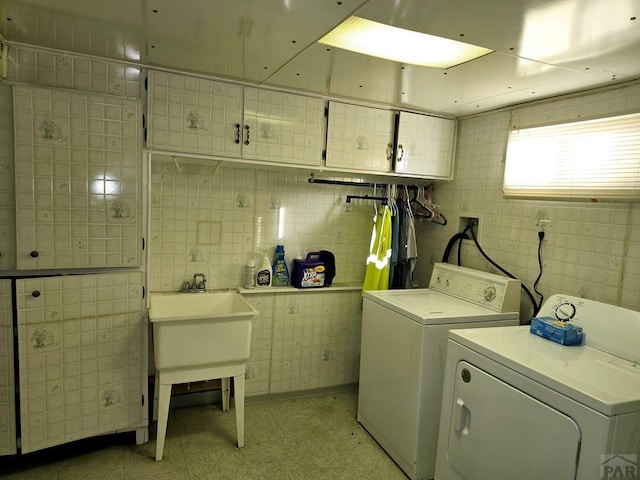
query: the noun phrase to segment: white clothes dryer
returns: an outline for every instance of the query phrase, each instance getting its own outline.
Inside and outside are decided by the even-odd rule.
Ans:
[[[523,326],[451,331],[449,335],[437,453],[436,480],[511,480],[515,479],[598,480],[605,478],[638,478],[638,460],[640,456],[640,312],[566,295],[554,295],[547,300],[538,315],[569,321],[584,328],[583,345],[564,346],[530,333],[528,326]]]
[[[358,406],[358,420],[411,479],[433,479],[447,335],[450,329],[519,324],[520,282],[505,277],[447,264],[435,264],[428,288],[405,290],[367,291],[364,296]]]

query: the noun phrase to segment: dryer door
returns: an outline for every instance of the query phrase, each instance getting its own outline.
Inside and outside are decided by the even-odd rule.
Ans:
[[[466,362],[461,360],[457,367],[447,449],[449,463],[462,478],[472,480],[552,479],[559,480],[571,480],[575,478],[581,437],[579,427],[571,418]]]

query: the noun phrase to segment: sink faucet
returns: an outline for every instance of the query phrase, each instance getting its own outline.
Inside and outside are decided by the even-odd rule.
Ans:
[[[190,284],[188,281],[183,282],[182,291],[186,293],[202,293],[206,291],[206,277],[204,273],[194,273],[192,281]]]

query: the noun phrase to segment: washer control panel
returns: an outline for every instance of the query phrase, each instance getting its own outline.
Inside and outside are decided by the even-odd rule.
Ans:
[[[520,281],[506,277],[459,266],[443,263],[435,263],[429,285],[429,288],[490,309],[497,312],[517,312],[520,308]]]

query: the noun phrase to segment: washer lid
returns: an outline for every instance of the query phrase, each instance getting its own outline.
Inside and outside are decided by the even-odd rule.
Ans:
[[[640,411],[640,365],[585,345],[575,346],[563,346],[530,333],[528,326],[516,326],[512,327],[493,327],[478,329],[463,329],[449,331],[449,339],[466,347],[589,407],[608,416]]]
[[[365,291],[364,298],[368,299],[393,310],[423,325],[430,325],[484,321],[507,320],[518,319],[520,315],[516,312],[499,313],[489,309],[428,288],[421,289],[393,290]]]

